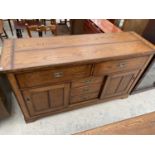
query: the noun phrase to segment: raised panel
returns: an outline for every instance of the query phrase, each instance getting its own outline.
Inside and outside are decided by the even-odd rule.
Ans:
[[[128,85],[132,79],[133,77],[134,79],[134,74],[128,74],[130,75],[125,75],[121,77],[121,81],[119,85],[119,87],[118,87],[116,92],[119,93],[117,92],[121,92],[125,91]]]
[[[64,105],[64,87],[63,89],[61,88],[57,89],[54,89],[49,91],[50,106],[52,108],[60,107]]]
[[[67,107],[69,102],[69,92],[70,84],[59,84],[61,85],[57,85],[45,87],[31,89],[23,91],[23,94],[25,101],[26,104],[31,116],[49,112],[55,110],[55,111],[60,109],[63,108]]]
[[[120,73],[109,75],[108,74],[107,79],[103,88],[100,98],[103,99],[109,97],[110,97],[128,94],[128,91],[134,80],[136,78],[139,71],[132,71],[130,72]]]
[[[40,111],[48,109],[50,107],[48,99],[48,91],[44,91],[46,92],[36,92],[31,94],[31,100],[33,104],[33,107],[35,111]]]
[[[108,80],[108,84],[109,82],[108,87],[105,93],[106,96],[114,94],[117,90],[117,89],[119,86],[120,82],[122,78],[123,77],[118,77],[120,76],[116,77],[109,77]]]

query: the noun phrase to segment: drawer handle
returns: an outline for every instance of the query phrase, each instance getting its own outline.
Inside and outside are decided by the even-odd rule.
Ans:
[[[82,90],[85,92],[88,92],[89,90],[90,89],[86,88]]]
[[[63,77],[63,72],[57,72],[53,74],[54,78],[58,78]]]
[[[121,63],[117,66],[120,68],[123,68],[127,65],[125,63]]]
[[[85,83],[91,83],[91,79],[88,79],[83,82]]]

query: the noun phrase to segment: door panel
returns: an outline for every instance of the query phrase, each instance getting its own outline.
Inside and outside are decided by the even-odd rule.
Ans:
[[[116,74],[108,75],[107,78],[106,82],[103,88],[100,98],[103,99],[109,97],[110,97],[126,94],[128,93],[129,89],[133,82],[136,77],[137,77],[138,71],[130,71],[132,72],[128,72]]]
[[[36,115],[40,115],[38,114],[49,112],[54,110],[58,110],[68,106],[69,98],[69,94],[70,84],[60,84],[62,85],[57,85],[45,87],[31,89],[24,91],[23,90],[23,94],[26,104],[31,116]]]
[[[128,74],[130,75],[124,75],[121,79],[121,81],[119,86],[117,90],[117,92],[123,92],[125,90],[127,90],[125,89],[129,86],[128,85],[132,79],[134,75],[132,74]]]
[[[64,90],[60,88],[58,89],[54,89],[50,91],[49,92],[50,106],[51,108],[55,108],[61,106],[63,106],[64,102]]]
[[[44,110],[49,108],[48,96],[48,92],[44,91],[46,92],[36,92],[31,94],[31,100],[33,104],[33,107],[35,111],[39,111]]]
[[[109,77],[107,81],[109,84],[108,84],[108,89],[106,90],[106,95],[114,94],[116,91],[121,80],[121,77],[118,76],[118,77]],[[108,81],[109,81],[109,82]]]

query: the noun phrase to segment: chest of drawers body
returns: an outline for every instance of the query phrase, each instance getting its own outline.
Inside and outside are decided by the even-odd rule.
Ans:
[[[8,40],[5,42],[2,54],[2,62],[1,60],[2,71],[5,72],[15,94],[26,121],[27,122],[33,121],[39,118],[57,113],[74,109],[85,106],[102,102],[119,98],[124,98],[128,96],[154,54],[154,47],[136,34],[132,32],[123,33],[107,34],[77,35],[78,36],[66,36],[46,38],[34,38],[30,39]]]

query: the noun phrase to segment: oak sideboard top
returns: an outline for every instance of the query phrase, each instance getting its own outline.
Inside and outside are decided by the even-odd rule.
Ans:
[[[142,38],[134,32],[120,32],[118,33],[92,34],[86,35],[62,36],[51,37],[43,38],[35,38],[17,39],[13,39],[5,40],[3,47],[1,59],[1,71],[10,71],[12,72],[18,70],[24,70],[32,68],[36,68],[48,66],[58,66],[62,65],[83,63],[96,62],[102,60],[102,61],[106,60],[113,59],[120,57],[128,57],[134,55],[145,55],[149,54],[154,53],[154,46]]]

